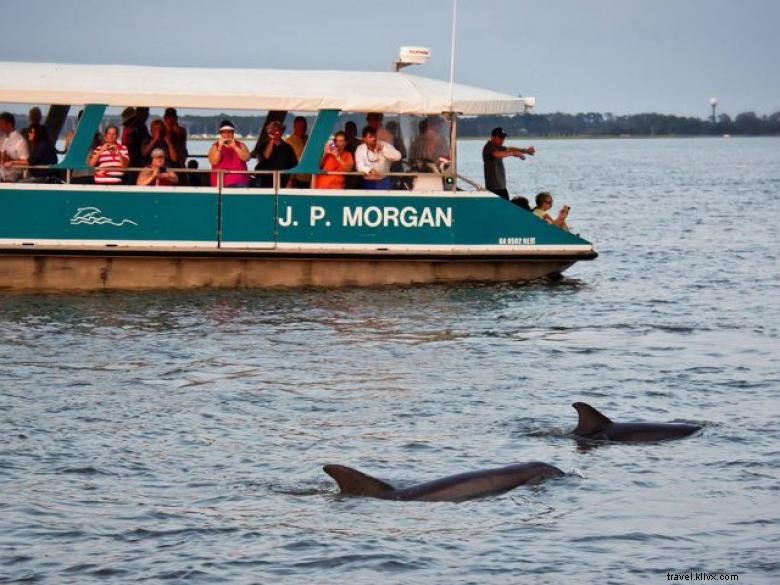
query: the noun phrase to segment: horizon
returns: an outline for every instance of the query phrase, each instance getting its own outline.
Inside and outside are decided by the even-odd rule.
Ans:
[[[780,111],[780,80],[773,74],[780,53],[780,39],[773,27],[780,19],[780,4],[769,0],[747,0],[738,6],[726,0],[690,0],[682,4],[668,0],[594,0],[586,4],[573,0],[553,0],[547,3],[503,0],[486,1],[460,0],[458,7],[455,82],[537,98],[537,114],[597,112],[628,116],[643,113],[708,118],[711,96],[719,99],[719,112],[733,115],[750,111],[762,116]],[[31,62],[112,63],[191,67],[234,67],[294,69],[388,70],[402,45],[431,47],[431,62],[408,70],[421,76],[449,80],[452,0],[435,0],[422,4],[406,0],[398,0],[391,6],[346,0],[335,9],[312,0],[292,0],[286,3],[225,0],[219,25],[214,26],[213,6],[204,0],[171,0],[159,5],[151,0],[138,0],[121,14],[99,0],[63,3],[52,0],[31,0],[3,8],[5,21],[35,26],[36,42],[30,43],[29,26],[10,27],[0,38],[0,53],[5,60]],[[128,41],[125,31],[143,31],[137,44]]]

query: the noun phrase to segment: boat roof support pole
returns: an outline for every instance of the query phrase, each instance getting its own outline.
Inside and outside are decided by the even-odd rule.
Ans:
[[[318,174],[320,171],[320,164],[325,144],[330,137],[336,122],[340,114],[340,110],[332,110],[328,109],[319,111],[304,148],[301,158],[296,166],[289,173],[312,174]]]
[[[455,112],[447,112],[443,114],[450,120],[450,147],[451,167],[448,174],[452,176],[452,184],[448,186],[452,191],[457,191],[457,120],[457,116]]]
[[[95,134],[98,130],[107,106],[100,104],[88,104],[84,107],[82,116],[77,125],[74,137],[64,158],[61,162],[54,166],[54,168],[77,170],[90,168],[86,163],[88,154],[92,146]]]
[[[48,132],[51,143],[56,144],[67,118],[68,113],[70,109],[70,105],[54,105],[54,104],[49,107],[44,124]]]
[[[270,110],[267,114],[260,130],[259,129],[257,140],[254,148],[251,152],[252,157],[256,157],[259,153],[261,149],[261,144],[263,143],[266,136],[266,129],[269,123],[273,121],[278,122],[283,124],[288,112],[285,110]]]

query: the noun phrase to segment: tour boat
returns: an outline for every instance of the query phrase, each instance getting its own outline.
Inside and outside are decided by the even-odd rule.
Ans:
[[[175,289],[203,287],[272,287],[376,285],[472,281],[523,282],[558,275],[577,261],[596,258],[592,243],[550,224],[457,174],[456,116],[509,115],[526,111],[527,103],[523,98],[398,72],[309,71],[249,69],[220,69],[0,62],[0,104],[50,104],[46,124],[56,138],[71,106],[84,108],[70,147],[58,166],[64,183],[0,183],[0,289],[46,291]],[[335,129],[341,113],[383,112],[387,115],[444,116],[450,123],[451,165],[439,174],[407,178],[406,188],[382,191],[354,189],[335,190],[297,189],[282,187],[280,172],[274,172],[272,188],[223,188],[221,176],[215,187],[71,184],[71,172],[84,170],[94,134],[101,129],[107,107],[128,107],[204,109],[283,117],[288,111],[317,113],[298,166],[286,172],[317,174],[324,147]]]

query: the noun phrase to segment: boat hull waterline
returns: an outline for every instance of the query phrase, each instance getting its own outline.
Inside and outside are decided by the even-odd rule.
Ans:
[[[100,187],[89,185],[1,185],[0,203],[5,211],[0,220],[0,290],[65,291],[227,287],[365,286],[446,282],[525,282],[560,273],[577,261],[596,258],[591,243],[545,223],[491,193],[335,192],[257,189]]]

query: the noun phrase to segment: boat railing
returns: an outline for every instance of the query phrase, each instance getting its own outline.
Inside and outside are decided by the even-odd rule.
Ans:
[[[225,186],[225,176],[249,175],[251,187],[272,189],[273,194],[288,189],[285,184],[288,175],[295,174],[285,170],[233,170],[223,169],[181,168],[169,167],[165,170],[175,172],[177,176],[186,175],[208,176],[207,181],[202,179],[196,182],[190,180],[182,181],[175,185],[166,185],[166,187],[176,188],[200,186],[217,188],[221,191]],[[121,172],[125,176],[147,171],[150,167],[118,167],[101,170],[94,167],[86,167],[82,169],[59,169],[46,165],[14,165],[13,169],[25,177],[15,182],[26,184],[45,184],[49,183],[84,184],[83,179],[94,177],[96,172]],[[457,191],[456,186],[458,179],[479,192],[485,190],[482,185],[462,175],[449,172],[442,173],[432,172],[388,172],[381,176],[394,180],[393,191]],[[350,172],[329,172],[316,175],[323,176],[364,177],[364,173],[354,171]],[[272,176],[272,185],[264,187],[251,185],[251,180],[263,176]],[[213,173],[217,176],[217,184],[212,186],[209,179]],[[34,171],[39,176],[29,176],[28,171]],[[126,187],[136,185],[125,183]],[[235,188],[247,186],[242,185]]]

